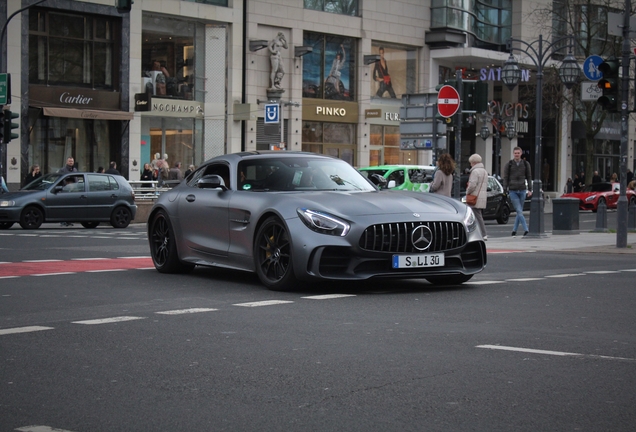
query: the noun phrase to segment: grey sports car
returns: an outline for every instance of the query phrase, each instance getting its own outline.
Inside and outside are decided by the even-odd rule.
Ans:
[[[188,272],[198,265],[223,267],[255,272],[264,285],[273,290],[289,290],[300,280],[363,280],[373,278],[424,278],[434,284],[457,284],[465,282],[485,267],[487,260],[486,249],[471,209],[458,201],[435,194],[386,190],[380,190],[349,164],[341,160],[322,155],[298,152],[245,152],[221,156],[207,161],[177,186],[161,195],[149,214],[148,235],[152,259],[157,270],[166,273]]]

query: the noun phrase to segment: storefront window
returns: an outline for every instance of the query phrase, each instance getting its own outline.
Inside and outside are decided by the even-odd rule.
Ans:
[[[182,171],[185,171],[190,164],[197,165],[202,161],[197,159],[195,152],[196,147],[195,140],[195,119],[190,118],[146,117],[142,118],[142,130],[149,130],[149,134],[144,141],[145,145],[142,145],[141,156],[142,165],[153,160],[156,153],[160,154],[162,159],[166,154],[168,163],[172,168],[176,162],[181,162]],[[147,145],[147,140],[151,145]]]
[[[303,124],[302,135],[303,141],[302,150],[322,154],[327,154],[344,160],[354,165],[354,153],[356,138],[356,124],[317,122],[305,121]]]
[[[402,94],[416,93],[416,83],[417,69],[416,54],[415,50],[409,50],[401,48],[394,48],[387,46],[378,44],[374,44],[372,48],[372,54],[376,54],[380,55],[381,60],[370,65],[371,71],[371,94],[373,99],[385,98],[389,98],[393,99],[400,98]]]
[[[204,91],[204,83],[203,64],[198,63],[204,59],[195,57],[198,49],[203,49],[203,42],[195,50],[196,42],[203,39],[204,31],[204,24],[148,14],[144,14],[142,21],[142,80],[145,90],[156,96],[181,99],[203,101]]]
[[[373,166],[404,163],[401,159],[402,153],[400,150],[400,138],[399,127],[391,126],[371,125],[370,130],[370,161],[369,165]]]
[[[82,86],[100,89],[115,89],[115,78],[119,65],[114,57],[114,46],[120,42],[116,39],[115,20],[104,16],[92,16],[35,9],[29,13],[29,83],[33,84]]]
[[[29,138],[29,159],[28,166],[39,164],[43,173],[53,173],[65,166],[67,157],[73,157],[78,171],[94,172],[100,167],[107,168],[110,161],[118,159],[116,151],[119,147],[112,141],[115,137],[119,137],[119,126],[106,120],[91,120],[42,116],[39,109],[31,108],[28,116],[36,119]]]
[[[304,38],[304,45],[313,47],[313,52],[303,57],[303,97],[336,100],[355,101],[355,88],[356,82],[355,78],[356,62],[355,39],[332,35],[319,34],[306,32]]]

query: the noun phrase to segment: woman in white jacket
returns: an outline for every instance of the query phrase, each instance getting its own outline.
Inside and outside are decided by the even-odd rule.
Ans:
[[[487,236],[482,211],[486,208],[487,200],[487,184],[488,174],[483,165],[481,156],[477,154],[470,155],[469,162],[471,165],[470,174],[465,195],[477,195],[477,201],[475,205],[471,207],[474,213],[484,240],[487,240]]]

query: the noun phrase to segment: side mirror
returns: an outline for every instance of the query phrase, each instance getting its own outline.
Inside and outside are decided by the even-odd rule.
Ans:
[[[197,181],[197,188],[206,189],[216,189],[220,188],[223,190],[228,190],[221,176],[217,175],[206,175]]]
[[[395,188],[396,186],[396,181],[394,180],[392,180],[388,182],[388,184],[387,188],[392,189],[390,188]]]
[[[54,187],[52,191],[55,195],[56,194],[62,191],[63,190],[63,186],[59,185],[58,185]]]
[[[382,175],[375,173],[377,174],[372,174],[369,178],[374,185],[376,186],[380,189],[386,189],[387,187],[387,180]]]

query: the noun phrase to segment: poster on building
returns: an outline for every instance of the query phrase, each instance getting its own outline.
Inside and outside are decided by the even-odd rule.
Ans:
[[[349,41],[338,37],[327,38],[325,46],[325,67],[324,98],[335,100],[352,100],[352,87],[351,85],[353,81],[350,76],[352,69],[351,58],[352,54],[350,48],[351,45]]]
[[[371,71],[371,92],[372,98],[401,98],[401,95],[409,92],[408,88],[414,86],[408,84],[415,81],[408,78],[409,70],[408,66],[409,62],[410,52],[404,49],[386,46],[375,43],[372,47],[372,54],[380,55],[380,60],[370,65]]]

